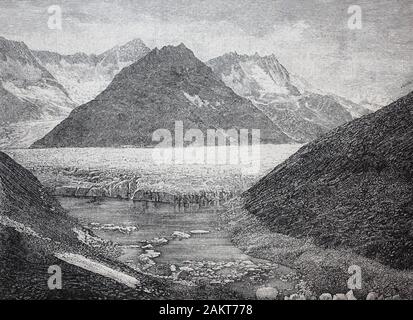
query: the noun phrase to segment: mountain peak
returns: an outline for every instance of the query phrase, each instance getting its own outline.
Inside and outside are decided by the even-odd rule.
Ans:
[[[127,43],[134,44],[141,44],[145,45],[145,44],[142,39],[138,38],[136,38],[132,40]]]
[[[138,60],[150,52],[150,50],[142,40],[138,38],[136,38],[122,45],[118,45],[107,51],[99,55],[99,59],[105,63],[103,64],[115,64],[120,62],[123,63],[128,63],[133,62]]]
[[[143,40],[139,38],[136,38],[122,45],[119,45],[114,48],[116,48],[121,49],[119,50],[126,49],[135,48],[147,50],[149,51],[149,49],[143,41]]]
[[[186,47],[184,43],[180,43],[179,45],[175,46],[171,45],[165,46],[160,50],[161,52],[170,53],[184,53],[189,54],[195,57],[194,53],[187,47]]]
[[[5,50],[9,53],[16,50],[23,54],[23,52],[27,55],[30,51],[30,50],[26,44],[24,42],[20,41],[16,41],[5,38],[1,36],[0,37],[0,48],[2,51],[6,51]]]
[[[34,144],[32,148],[60,146],[121,146],[125,145],[150,146],[155,144],[151,136],[159,127],[174,131],[177,118],[184,123],[185,129],[198,128],[204,132],[212,128],[252,128],[261,130],[261,141],[277,143],[287,143],[292,141],[274,125],[263,112],[253,106],[251,102],[240,97],[223,83],[212,70],[195,56],[193,52],[183,44],[166,46],[161,49],[156,48],[138,61],[120,71],[109,86],[94,100],[80,107],[42,139]]]
[[[185,66],[194,65],[198,65],[203,63],[196,58],[195,54],[182,43],[176,46],[171,45],[165,46],[160,49],[156,48],[151,51],[145,58],[147,62],[151,61],[151,63],[159,64],[178,65],[187,65]]]

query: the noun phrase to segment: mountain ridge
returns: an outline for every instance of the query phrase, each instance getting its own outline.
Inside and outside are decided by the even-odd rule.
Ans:
[[[0,122],[5,123],[42,119],[43,120],[54,118],[67,116],[74,105],[67,92],[63,86],[39,63],[25,43],[9,40],[0,36],[0,83],[2,96],[1,101],[1,107],[4,112],[0,116]]]
[[[316,139],[331,129],[360,116],[370,113],[369,110],[346,99],[330,94],[324,93],[312,87],[308,82],[296,75],[290,73],[278,60],[274,54],[265,56],[261,56],[257,53],[253,55],[242,55],[232,52],[210,60],[207,63],[222,80],[238,94],[248,99],[262,111],[287,135],[298,142],[305,143]]]
[[[246,99],[236,95],[232,89],[228,88],[210,68],[198,59],[183,43],[177,46],[166,46],[161,49],[156,48],[137,62],[125,68],[115,76],[110,85],[90,103],[80,106],[63,122],[43,139],[34,144],[33,147],[68,146],[88,146],[153,145],[152,133],[159,129],[168,129],[173,133],[175,121],[183,121],[185,128],[197,128],[203,130],[210,128],[240,128],[261,129],[261,138],[265,141],[277,141],[284,143],[291,141],[259,110]]]
[[[79,105],[86,103],[92,100],[107,87],[114,77],[120,70],[138,60],[147,54],[150,50],[141,39],[135,39],[123,45],[118,45],[100,54],[87,54],[80,52],[70,55],[66,55],[48,51],[33,51],[34,55],[37,59],[50,73],[54,75],[63,86],[67,89],[72,99]]]
[[[398,269],[411,269],[413,265],[413,236],[411,232],[413,223],[413,183],[413,92],[404,97],[376,112],[355,120],[330,131],[322,137],[306,145],[282,164],[278,166],[243,195],[246,209],[257,217],[274,232],[280,233],[299,238],[311,239],[321,247],[349,249],[361,255]]]

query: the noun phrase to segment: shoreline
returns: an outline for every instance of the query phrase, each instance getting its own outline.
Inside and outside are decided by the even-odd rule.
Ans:
[[[348,271],[348,267],[356,265],[361,267],[362,273],[362,288],[354,291],[354,295],[363,301],[370,292],[376,292],[384,299],[390,299],[399,297],[403,299],[413,299],[413,272],[393,269],[370,259],[354,254],[350,250],[334,249],[325,249],[315,246],[310,239],[298,239],[283,235],[270,232],[258,219],[244,210],[242,206],[242,199],[234,198],[226,204],[227,209],[219,214],[222,225],[226,227],[233,244],[245,253],[256,258],[264,259],[287,266],[296,270],[307,284],[309,289],[318,296],[324,293],[339,294],[346,294],[349,290],[347,282],[351,275]]]

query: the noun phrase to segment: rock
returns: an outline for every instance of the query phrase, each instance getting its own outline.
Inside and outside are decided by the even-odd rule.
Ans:
[[[357,299],[354,295],[354,294],[353,290],[349,290],[351,291],[348,291],[346,295],[348,301],[349,300],[357,300]]]
[[[392,300],[402,300],[400,296],[401,295],[394,295],[392,298]]]
[[[159,252],[157,252],[153,250],[144,250],[146,251],[145,253],[140,255],[139,258],[142,259],[148,258],[150,259],[159,257],[162,254]]]
[[[154,263],[149,263],[142,266],[142,270],[146,270],[152,267],[155,263],[152,261],[150,261]]]
[[[142,249],[153,249],[153,246],[150,244],[148,244],[144,246],[143,245]]]
[[[261,287],[263,288],[258,288],[256,292],[256,298],[259,300],[276,300],[278,295],[278,291],[275,288],[271,287]]]
[[[181,269],[180,270],[189,272],[194,271],[194,269],[190,267],[184,266],[179,268]]]
[[[172,271],[171,271],[169,266],[167,265],[162,264],[160,265],[153,265],[148,271],[153,274],[160,276],[168,277],[172,275]]]
[[[178,231],[174,231],[176,232],[173,232],[172,236],[176,238],[185,239],[191,238],[190,237],[190,235],[186,233]]]
[[[296,294],[292,294],[289,298],[289,300],[306,300],[305,296],[303,295]]]
[[[137,227],[133,226],[124,226],[126,227],[120,226],[116,226],[112,224],[105,224],[101,226],[100,229],[123,233],[125,234],[129,234],[132,232],[137,230]]]
[[[378,294],[374,292],[371,292],[367,295],[366,300],[378,300]]]
[[[193,230],[191,231],[190,232],[190,233],[195,235],[200,234],[206,234],[210,233],[210,231],[202,230]]]
[[[164,238],[155,238],[149,241],[149,242],[154,245],[162,245],[168,243],[168,240]]]
[[[177,269],[175,265],[171,265],[170,268],[171,272],[176,272]]]
[[[187,271],[184,270],[182,271],[178,274],[178,279],[183,280],[188,280],[190,277],[190,273]]]
[[[333,300],[348,300],[346,295],[344,294],[336,294],[333,296]]]
[[[142,263],[142,270],[146,270],[150,268],[155,265],[155,262],[148,257],[144,255],[140,255],[138,258]]]

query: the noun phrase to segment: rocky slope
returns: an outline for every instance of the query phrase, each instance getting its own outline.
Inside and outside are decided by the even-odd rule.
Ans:
[[[205,134],[207,129],[227,128],[261,129],[261,142],[287,143],[293,141],[284,134],[259,110],[246,99],[239,97],[218,78],[209,67],[195,57],[195,55],[182,44],[176,47],[168,46],[160,49],[155,49],[137,62],[123,69],[114,79],[107,89],[94,100],[75,109],[68,118],[42,139],[36,142],[32,147],[66,147],[121,146],[126,145],[145,146],[157,144],[152,141],[152,134],[159,129],[166,129],[174,133],[175,121],[183,121],[184,129],[201,129]]]
[[[221,76],[223,81],[238,94],[251,100],[255,101],[263,99],[268,101],[284,97],[288,97],[292,95],[298,96],[301,92],[292,84],[289,72],[279,62],[274,55],[262,57],[257,54],[252,56],[244,55],[240,55],[236,53],[230,53],[211,60],[207,63],[217,74]]]
[[[5,89],[0,82],[0,113],[1,115],[0,120],[0,124],[3,126],[10,123],[15,123],[21,121],[27,121],[33,119],[39,119],[41,116],[40,110],[33,104],[23,99],[20,99]]]
[[[62,55],[57,53],[46,51],[33,51],[34,55],[38,60],[64,87],[68,92],[71,98],[79,105],[86,103],[92,100],[110,84],[116,74],[125,67],[137,61],[147,54],[150,50],[140,39],[136,39],[125,44],[125,45],[115,47],[99,55],[92,54],[78,53],[71,55]]]
[[[296,141],[307,142],[314,140],[329,130],[363,115],[371,112],[367,109],[343,98],[337,96],[322,94],[300,77],[289,73],[283,65],[273,55],[261,57],[258,53],[252,56],[230,53],[206,62],[224,82],[238,94],[250,100],[272,120],[284,133]]]
[[[321,247],[347,249],[395,268],[404,269],[412,269],[413,265],[413,187],[413,92],[373,114],[365,116],[331,131],[321,138],[307,145],[274,170],[244,194],[245,208],[257,217],[274,232],[305,239],[310,238]]]
[[[110,244],[96,237],[89,231],[80,226],[74,219],[68,217],[58,202],[48,195],[47,191],[30,172],[26,170],[3,153],[0,153],[0,299],[50,299],[63,298],[67,299],[118,298],[150,298],[155,296],[142,291],[144,285],[147,292],[154,289],[156,283],[117,262],[111,256],[116,252]],[[49,277],[48,268],[53,265],[61,266],[63,278],[62,290],[49,290],[47,285]]]
[[[25,104],[30,103],[30,109],[36,108],[30,111],[28,115],[33,115],[36,119],[40,118],[44,119],[48,119],[67,116],[75,105],[61,84],[39,63],[30,50],[23,42],[19,42],[13,41],[0,37],[0,81],[2,85],[2,97],[12,95],[21,101],[20,104]],[[15,116],[13,118],[9,117],[8,113],[1,113],[0,119],[10,119],[18,122],[20,118]],[[12,109],[10,106],[3,105],[9,100],[2,98],[3,108]],[[28,116],[25,112],[21,112],[21,119],[27,120]]]
[[[75,105],[62,85],[39,63],[30,50],[23,42],[10,41],[0,36],[0,146],[5,148],[12,147],[27,147],[40,138],[51,129],[71,112]]]

